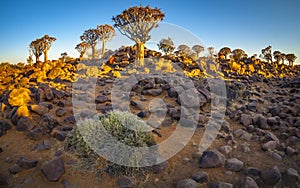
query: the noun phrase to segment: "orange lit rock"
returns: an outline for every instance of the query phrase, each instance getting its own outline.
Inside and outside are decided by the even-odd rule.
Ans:
[[[27,105],[31,100],[30,95],[31,93],[29,89],[25,88],[22,88],[18,89],[13,89],[9,95],[8,102],[11,106],[20,106]]]
[[[19,117],[25,116],[26,117],[30,116],[30,113],[27,106],[20,106],[17,110],[17,112],[16,112]]]

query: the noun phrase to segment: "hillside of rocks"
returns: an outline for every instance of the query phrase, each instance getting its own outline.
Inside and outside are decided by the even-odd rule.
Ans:
[[[0,187],[7,187],[172,187],[185,188],[190,187],[300,187],[300,65],[290,66],[266,62],[255,58],[249,58],[243,62],[235,62],[231,60],[204,58],[196,59],[183,55],[163,55],[159,52],[145,49],[145,67],[134,66],[134,47],[123,47],[100,60],[89,60],[65,62],[59,61],[38,62],[31,65],[14,65],[6,63],[0,65]],[[132,88],[128,99],[130,111],[147,122],[150,126],[157,127],[152,132],[157,142],[162,142],[172,134],[185,111],[189,108],[179,96],[184,96],[186,91],[192,88],[196,89],[199,100],[195,106],[201,108],[196,111],[199,116],[195,133],[183,150],[164,163],[157,166],[148,174],[132,176],[127,175],[111,176],[104,170],[108,163],[105,159],[99,158],[92,162],[98,164],[88,169],[83,167],[80,158],[73,152],[66,149],[68,135],[76,128],[76,115],[83,119],[90,118],[94,113],[105,114],[115,108],[123,110],[124,104],[113,104],[111,96],[113,86],[133,75],[149,75],[153,73],[159,75],[139,80]],[[210,118],[221,117],[218,113],[218,101],[212,101],[211,80],[216,80],[217,88],[219,82],[224,82],[226,92],[225,99],[226,109],[224,118],[217,136],[210,147],[204,153],[199,152],[199,144]],[[193,85],[185,84],[173,85],[160,76],[175,75],[189,79]],[[88,108],[89,105],[81,105],[81,114],[74,114],[74,90],[78,98],[86,104],[95,104],[96,112]],[[162,105],[150,102],[156,98],[163,99],[167,109],[164,118],[148,120],[151,115],[160,114]],[[182,126],[189,127],[193,117],[185,117]],[[191,101],[195,100],[192,96],[186,96]],[[213,117],[213,110],[218,114]]]

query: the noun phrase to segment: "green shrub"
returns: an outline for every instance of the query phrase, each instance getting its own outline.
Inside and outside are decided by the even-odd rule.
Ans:
[[[78,122],[77,126],[67,140],[68,148],[71,148],[79,158],[89,158],[90,154],[93,158],[95,153],[104,153],[108,156],[117,156],[125,151],[121,150],[125,148],[119,145],[123,144],[134,149],[130,150],[130,165],[126,166],[120,165],[123,161],[121,160],[129,160],[125,157],[117,160],[119,164],[110,163],[107,167],[106,170],[109,174],[114,175],[126,174],[127,175],[134,174],[138,172],[144,172],[146,168],[137,167],[147,159],[147,156],[143,156],[140,152],[135,152],[134,148],[138,147],[147,147],[155,145],[156,141],[150,132],[144,132],[149,126],[135,115],[129,112],[113,111],[101,116],[95,116],[91,119],[86,119]]]

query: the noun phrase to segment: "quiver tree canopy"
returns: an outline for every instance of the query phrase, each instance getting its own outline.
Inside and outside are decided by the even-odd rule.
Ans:
[[[103,25],[101,25],[97,26],[97,28],[99,36],[99,40],[102,41],[102,56],[103,56],[106,50],[106,43],[107,41],[111,41],[114,36],[115,36],[115,31],[113,27],[107,24]]]
[[[42,42],[44,42],[40,39],[35,39],[37,40],[32,41],[29,47],[30,47],[30,48],[32,52],[35,56],[36,58],[36,62],[39,61],[40,56],[43,54],[43,47]]]
[[[90,47],[91,47],[90,44],[89,44],[85,42],[80,42],[82,43],[77,44],[75,48],[80,54],[80,55],[79,59],[82,60],[82,59]]]
[[[95,56],[96,46],[97,42],[99,39],[99,33],[98,29],[87,29],[89,30],[85,30],[82,36],[80,36],[80,39],[84,42],[88,43],[91,46],[92,50],[92,57],[94,60]]]
[[[145,7],[139,6],[140,7],[135,6],[123,11],[124,12],[111,19],[115,22],[114,26],[120,31],[120,33],[126,36],[135,42],[137,47],[136,54],[136,60],[140,61],[140,65],[143,65],[144,53],[144,44],[151,38],[149,34],[152,29],[157,27],[159,22],[162,21],[165,15],[161,11],[160,9],[156,8],[150,8],[150,6]]]

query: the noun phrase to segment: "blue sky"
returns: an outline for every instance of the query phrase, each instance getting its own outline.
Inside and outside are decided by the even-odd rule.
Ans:
[[[300,0],[250,0],[246,1],[242,0],[238,1],[231,0],[225,1],[210,0],[202,1],[191,0],[178,1],[164,0],[140,1],[134,0],[126,1],[120,0],[102,1],[98,0],[94,1],[80,1],[74,0],[61,2],[57,0],[45,1],[2,0],[0,3],[0,21],[1,25],[0,36],[0,62],[8,61],[14,63],[21,62],[25,62],[28,55],[28,47],[31,41],[41,37],[45,34],[58,38],[54,43],[49,53],[50,59],[57,59],[62,52],[66,52],[70,55],[76,57],[80,54],[73,48],[80,42],[80,36],[86,29],[94,28],[98,25],[105,24],[113,24],[111,18],[131,6],[148,5],[160,8],[166,15],[164,21],[159,28],[153,30],[151,41],[145,46],[152,47],[162,38],[170,36],[174,40],[176,47],[180,44],[185,43],[192,45],[200,43],[206,46],[213,46],[217,51],[224,46],[228,46],[232,49],[241,48],[245,50],[247,54],[251,55],[255,53],[260,54],[262,48],[271,45],[273,50],[279,50],[286,53],[294,53],[298,56],[297,63],[300,63],[300,15],[299,17],[300,4]],[[109,43],[107,47],[114,50],[122,45],[132,45],[133,43],[124,36],[117,34],[113,41]],[[98,44],[98,49],[102,46]]]

